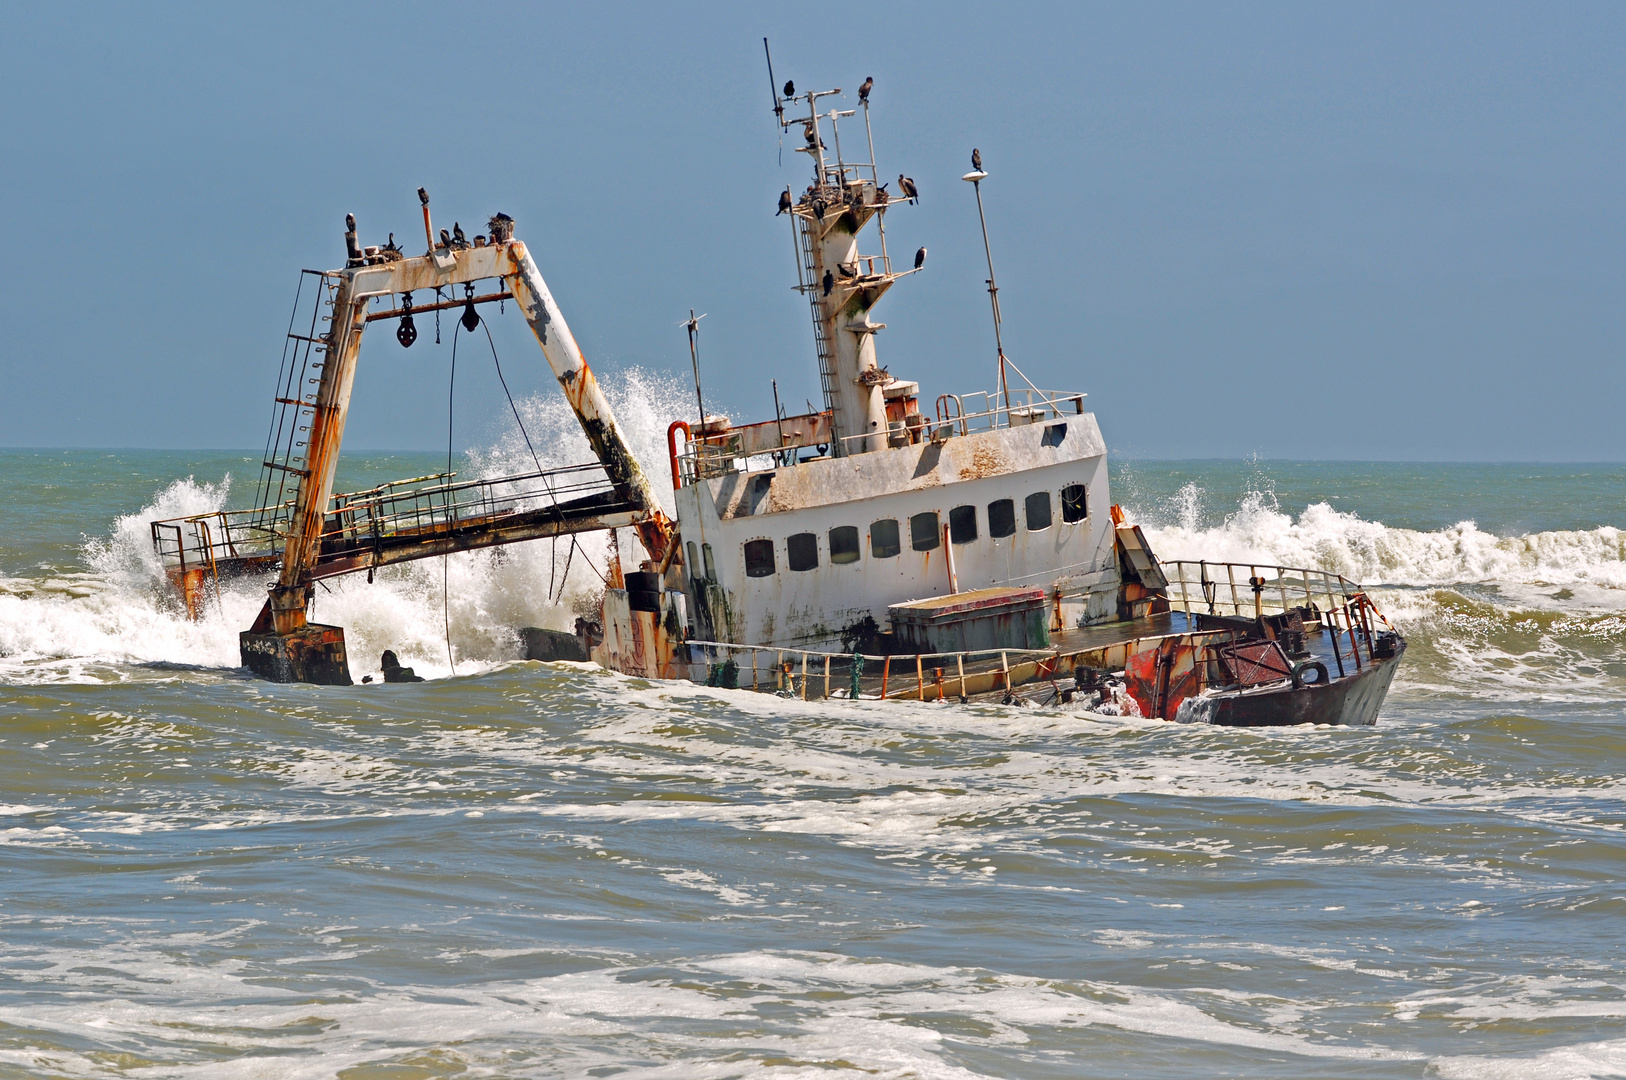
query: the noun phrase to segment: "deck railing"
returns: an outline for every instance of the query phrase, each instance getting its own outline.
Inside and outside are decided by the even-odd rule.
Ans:
[[[506,477],[452,482],[455,473],[440,473],[386,483],[371,489],[332,495],[321,535],[323,544],[350,546],[373,539],[439,533],[485,524],[509,515],[612,490],[602,466],[592,463]],[[295,504],[291,501],[276,506],[216,511],[150,523],[155,550],[167,571],[206,568],[210,575],[280,556]]]
[[[1084,414],[1084,393],[1033,389],[1011,389],[1007,406],[1005,393],[981,391],[963,395],[943,394],[938,396],[933,419],[923,414],[912,427],[908,421],[894,421],[888,431],[844,436],[836,441],[849,454],[863,453],[872,439],[893,447],[918,442],[942,443],[954,437],[1004,428],[1041,424]],[[821,444],[810,458],[798,458],[795,452],[803,446],[789,446],[784,453],[765,453],[743,458],[729,448],[726,434],[708,437],[697,434],[677,456],[682,483],[690,484],[698,477],[711,477],[733,472],[765,471],[824,457],[836,448]]]
[[[1271,565],[1182,560],[1161,562],[1167,580],[1170,605],[1190,615],[1203,613],[1246,617],[1279,614],[1293,608],[1313,606],[1322,611],[1337,610],[1363,591],[1361,586],[1337,574],[1319,570]]]

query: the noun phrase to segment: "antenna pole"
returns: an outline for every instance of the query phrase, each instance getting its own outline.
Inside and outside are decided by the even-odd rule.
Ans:
[[[701,389],[701,382],[698,370],[697,341],[698,320],[705,315],[697,316],[691,308],[689,319],[684,322],[687,328],[696,391],[700,425],[703,429],[706,417]]]
[[[774,111],[779,129],[779,165],[783,164],[782,155],[784,126],[783,121],[784,108],[780,97],[778,85],[774,76],[768,42],[768,38],[764,36],[763,41],[770,82],[770,88],[774,103]]]
[[[980,180],[986,176],[986,172],[970,173],[963,178],[973,182],[984,241],[989,275],[987,283],[991,306],[998,358],[998,382],[1007,413],[1007,426],[1009,421],[1010,400],[1006,375],[1006,360],[1002,345],[1001,326],[1001,313],[997,294],[998,290],[994,273],[983,205],[980,194]]]
[[[776,457],[780,458],[782,464],[789,464],[784,459],[784,436],[782,424],[783,411],[780,405],[777,389],[777,381],[775,378],[772,382],[776,421],[776,429],[780,443],[780,450]]]
[[[873,142],[873,135],[870,122],[869,100],[865,98],[862,102],[863,106],[872,174],[872,181],[878,188],[880,184]],[[875,214],[882,251],[883,263],[889,273],[891,271],[884,224],[884,205]]]

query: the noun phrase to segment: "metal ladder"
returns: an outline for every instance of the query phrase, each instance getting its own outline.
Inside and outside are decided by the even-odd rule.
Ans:
[[[831,413],[833,437],[838,441],[844,433],[834,430],[837,394],[836,377],[836,363],[831,344],[825,332],[822,307],[822,284],[817,278],[813,255],[813,239],[809,234],[813,225],[798,215],[797,223],[800,287],[809,299],[825,408]]]
[[[327,347],[325,323],[330,324],[338,280],[325,271],[302,270],[285,342],[256,497],[257,516],[253,526],[279,532],[285,527],[300,487],[307,476],[307,443]]]

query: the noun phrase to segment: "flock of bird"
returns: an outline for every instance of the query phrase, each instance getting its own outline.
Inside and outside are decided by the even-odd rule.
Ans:
[[[913,179],[900,173],[897,180],[901,194],[912,204],[918,205],[919,199],[918,187]],[[779,195],[776,216],[793,211],[795,205],[789,185]],[[817,134],[812,120],[804,122],[804,137],[809,147],[825,148]],[[835,286],[837,277],[833,271],[826,270],[821,283],[824,296],[830,296]],[[873,77],[867,77],[859,88],[859,100],[867,106],[873,86]],[[810,205],[821,222],[829,206],[822,198],[815,198]],[[981,174],[984,168],[979,148],[973,148],[971,158],[973,172]],[[923,269],[928,249],[922,245],[914,256],[914,270]],[[855,263],[851,268],[844,264],[837,267],[843,278],[859,277]],[[783,85],[784,98],[795,98],[795,85],[792,79]],[[882,185],[880,191],[884,196],[886,185]]]

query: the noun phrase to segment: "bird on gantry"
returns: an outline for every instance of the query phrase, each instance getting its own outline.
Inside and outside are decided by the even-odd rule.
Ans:
[[[778,209],[775,216],[788,212],[792,209],[793,203],[789,186],[780,194],[778,205]]]
[[[900,174],[898,178],[901,193],[913,204],[918,204],[918,190],[915,183],[912,179]]]
[[[927,248],[923,246],[917,250],[914,259],[914,269],[918,270],[922,268],[927,256]]]

